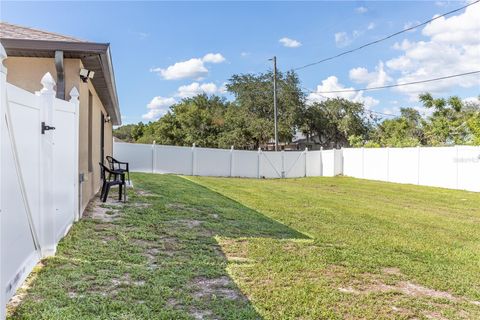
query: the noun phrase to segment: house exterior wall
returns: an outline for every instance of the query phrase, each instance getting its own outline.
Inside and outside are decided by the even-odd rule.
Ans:
[[[84,175],[84,180],[80,187],[81,196],[80,203],[82,213],[90,200],[98,191],[100,187],[100,169],[98,163],[101,161],[100,156],[100,126],[101,112],[107,117],[107,113],[90,81],[85,83],[80,80],[79,71],[82,66],[81,60],[77,59],[64,59],[65,86],[66,100],[70,98],[68,94],[74,86],[78,88],[80,96],[79,119],[79,172]],[[56,70],[53,58],[9,57],[3,62],[8,69],[7,78],[7,82],[31,92],[39,91],[42,87],[40,80],[46,72],[50,72],[56,82]],[[92,95],[92,158],[93,170],[89,172],[88,146],[89,132],[88,133],[89,111],[89,91]],[[105,123],[104,130],[104,156],[111,155],[113,146],[112,123]]]

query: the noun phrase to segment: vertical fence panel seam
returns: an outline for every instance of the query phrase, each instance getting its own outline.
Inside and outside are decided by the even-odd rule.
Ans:
[[[417,185],[420,185],[420,161],[421,163],[420,154],[420,148],[421,147],[417,146]]]
[[[230,177],[234,176],[233,175],[234,156],[234,147],[232,144],[230,152]]]
[[[458,145],[455,146],[456,152],[456,157],[455,161],[456,165],[456,188],[459,189],[459,167],[460,163],[459,158],[459,149]]]
[[[261,148],[258,148],[257,157],[257,177],[258,179],[260,178],[261,166],[260,168],[261,164],[261,152],[262,154]]]

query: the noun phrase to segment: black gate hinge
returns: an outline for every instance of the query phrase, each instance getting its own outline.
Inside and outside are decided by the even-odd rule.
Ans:
[[[50,130],[55,130],[55,127],[51,126],[45,125],[45,122],[42,122],[41,125],[41,133],[44,134],[45,134],[45,131]]]

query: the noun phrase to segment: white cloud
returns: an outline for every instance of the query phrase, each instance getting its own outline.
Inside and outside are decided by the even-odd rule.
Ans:
[[[155,96],[146,107],[150,110],[147,113],[142,115],[142,118],[146,120],[155,120],[161,117],[167,113],[171,105],[175,104],[176,100],[171,97],[169,97]]]
[[[178,89],[177,96],[181,98],[186,98],[196,96],[196,95],[204,93],[210,95],[219,92],[219,88],[213,83],[205,83],[201,84],[197,82],[193,82],[192,84],[180,86]]]
[[[376,24],[374,22],[370,22],[365,29],[358,30],[354,30],[350,33],[344,31],[338,32],[337,31],[334,35],[335,42],[337,47],[343,47],[347,46],[352,43],[355,39],[361,36],[367,32],[376,28]]]
[[[178,62],[166,68],[154,68],[149,71],[158,73],[163,79],[168,80],[175,80],[179,79],[188,78],[200,79],[208,74],[208,70],[205,65],[205,63],[220,63],[225,61],[225,58],[219,53],[214,54],[212,53],[208,53],[202,58],[194,58],[184,61]]]
[[[361,36],[364,32],[365,31],[354,30],[350,36],[347,32],[338,32],[334,34],[335,40],[337,47],[344,47],[352,43],[357,37]]]
[[[173,80],[185,78],[200,78],[208,74],[208,69],[204,65],[203,61],[197,58],[193,58],[186,61],[178,62],[166,68],[167,69],[157,68],[151,69],[152,72],[158,72],[163,79],[169,80]]]
[[[220,53],[212,54],[214,53],[209,53],[205,55],[202,60],[205,63],[221,63],[225,61],[225,58]]]
[[[301,46],[302,45],[301,42],[298,41],[287,37],[284,37],[279,40],[279,42],[285,47],[292,48],[296,48]]]
[[[310,93],[307,97],[307,103],[320,102],[325,100],[328,98],[333,98],[338,97],[347,99],[355,102],[359,102],[364,103],[366,108],[371,108],[374,106],[378,105],[379,101],[369,96],[364,96],[362,91],[358,92],[348,92],[326,93],[315,93],[318,92],[324,92],[342,90],[350,90],[354,88],[350,87],[346,87],[340,83],[339,84],[338,78],[334,76],[331,76],[324,80],[323,80],[321,84],[316,87],[316,92]]]
[[[358,83],[367,84],[367,88],[375,87],[379,86],[383,86],[391,82],[392,79],[387,73],[384,69],[384,64],[381,60],[377,66],[376,65],[375,71],[369,72],[366,68],[360,67],[351,69],[349,74],[350,79]]]
[[[362,14],[368,12],[368,9],[365,7],[362,6],[358,7],[354,10],[358,13]]]
[[[248,52],[241,52],[240,55],[242,57],[246,57],[250,55],[250,53]]]
[[[338,32],[334,34],[335,38],[335,42],[338,48],[339,47],[343,47],[349,45],[352,41],[346,32]]]
[[[417,42],[405,40],[394,45],[395,49],[403,51],[401,55],[386,62],[387,67],[400,74],[395,82],[400,83],[417,81],[480,70],[480,19],[480,10],[474,6],[466,8],[464,13],[448,18],[442,17],[431,22],[423,28],[422,34],[429,39]],[[448,96],[448,90],[459,86],[464,88],[479,87],[478,75],[472,75],[425,83],[399,87],[394,89],[409,96],[412,101],[417,100],[418,94],[427,91]]]

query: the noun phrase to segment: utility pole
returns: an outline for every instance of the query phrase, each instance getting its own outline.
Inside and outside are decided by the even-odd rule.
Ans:
[[[273,61],[273,83],[274,103],[274,126],[275,134],[274,132],[275,142],[275,151],[278,151],[278,138],[277,109],[277,92],[276,83],[277,73],[276,60],[276,56],[275,56],[271,59],[268,60]]]

